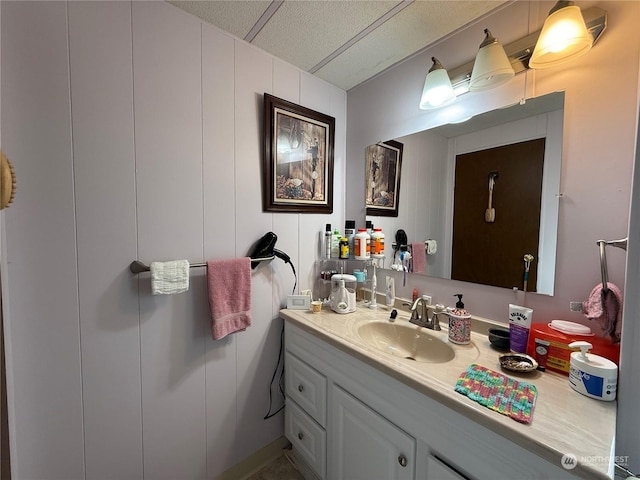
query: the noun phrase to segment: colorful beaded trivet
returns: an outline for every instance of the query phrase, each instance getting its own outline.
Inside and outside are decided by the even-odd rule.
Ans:
[[[455,387],[455,391],[465,395],[484,406],[510,417],[522,423],[531,423],[533,411],[538,391],[534,385],[524,382],[520,382],[502,374],[476,364],[472,364],[459,377]]]

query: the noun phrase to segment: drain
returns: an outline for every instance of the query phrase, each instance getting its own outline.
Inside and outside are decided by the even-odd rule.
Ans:
[[[408,356],[407,357],[403,357],[408,360],[416,361],[416,359],[412,357]]]

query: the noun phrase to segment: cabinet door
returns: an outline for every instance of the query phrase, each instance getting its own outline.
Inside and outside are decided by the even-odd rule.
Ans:
[[[427,458],[427,480],[469,480],[436,457],[429,455]]]
[[[332,389],[332,400],[330,438],[329,478],[336,480],[363,480],[380,479],[409,480],[415,478],[415,458],[416,440],[382,416],[339,387],[334,385]]]

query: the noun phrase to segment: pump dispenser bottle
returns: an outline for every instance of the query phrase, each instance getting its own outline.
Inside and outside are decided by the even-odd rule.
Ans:
[[[570,356],[570,367],[569,382],[571,387],[578,392],[586,396],[600,400],[609,401],[615,400],[617,387],[617,365],[609,359],[593,354],[588,354],[588,350],[593,347],[589,342],[583,341],[576,341],[567,345],[572,348],[580,348],[581,352],[573,352]]]
[[[449,308],[449,328],[448,337],[450,342],[458,344],[469,344],[471,339],[471,317],[468,312],[464,309],[464,304],[462,301],[462,294],[455,294],[453,295],[459,298],[454,309]]]

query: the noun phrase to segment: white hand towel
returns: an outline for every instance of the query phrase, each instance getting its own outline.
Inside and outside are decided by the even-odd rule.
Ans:
[[[437,251],[437,244],[436,240],[430,239],[426,241],[425,242],[426,252],[428,255],[432,255],[436,253]]]
[[[153,262],[150,264],[152,295],[173,294],[181,293],[189,290],[189,262],[186,260],[175,260],[177,261],[159,262]]]

